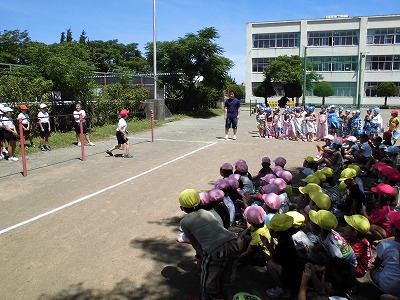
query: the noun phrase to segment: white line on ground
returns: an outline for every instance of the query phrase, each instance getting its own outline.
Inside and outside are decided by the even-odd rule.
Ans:
[[[154,139],[154,141],[160,141],[177,142],[194,143],[202,143],[209,144],[214,142],[200,141],[180,140],[164,139]],[[128,138],[131,140],[136,140],[134,139],[143,140],[148,140],[148,138],[142,138],[138,137],[136,138]]]
[[[166,162],[144,172],[126,179],[113,185],[107,187],[85,196],[84,196],[66,204],[41,214],[9,227],[2,230],[0,230],[0,235],[1,235],[17,228],[37,220],[69,207],[78,203],[89,199],[100,194],[124,184],[142,176],[143,176],[163,167],[191,155],[195,153],[203,150],[218,143],[214,142],[178,157],[172,160]]]

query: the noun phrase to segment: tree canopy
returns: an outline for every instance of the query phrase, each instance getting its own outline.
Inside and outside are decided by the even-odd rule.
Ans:
[[[330,83],[323,81],[316,84],[313,90],[314,95],[320,97],[322,97],[322,105],[326,104],[325,103],[325,97],[333,96],[335,94],[335,90],[334,86]]]
[[[384,106],[387,106],[387,98],[390,97],[394,97],[398,95],[398,93],[397,86],[392,82],[382,82],[384,83],[380,83],[377,88],[377,96],[381,97],[385,97],[384,104]]]

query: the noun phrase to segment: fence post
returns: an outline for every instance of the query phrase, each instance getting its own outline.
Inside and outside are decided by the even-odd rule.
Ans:
[[[153,110],[150,110],[151,127],[152,142],[154,142],[154,114]]]
[[[82,161],[85,161],[85,155],[84,142],[83,125],[83,117],[81,113],[79,116],[80,135],[81,147],[81,151]]]
[[[26,177],[27,175],[27,166],[26,161],[25,142],[25,138],[22,123],[23,118],[20,118],[18,119],[19,127],[20,142],[21,148],[21,157],[23,169],[23,176]]]

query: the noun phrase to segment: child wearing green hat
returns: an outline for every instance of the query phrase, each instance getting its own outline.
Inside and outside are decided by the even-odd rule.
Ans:
[[[353,250],[346,240],[337,232],[334,230],[338,224],[336,217],[330,212],[326,210],[321,210],[317,211],[311,210],[309,216],[312,227],[312,232],[320,237],[321,242],[319,245],[315,245],[308,254],[308,259],[311,263],[319,265],[324,265],[334,257],[344,258],[350,262],[354,267],[358,264]]]
[[[277,214],[271,218],[267,225],[267,226],[270,231],[272,236],[276,238],[277,242],[274,248],[268,240],[263,239],[265,246],[270,249],[272,258],[267,262],[267,269],[270,276],[272,277],[275,287],[266,290],[266,295],[273,298],[286,297],[290,297],[292,293],[297,293],[299,288],[304,264],[300,258],[293,242],[292,237],[294,232],[293,225],[294,221],[293,217],[287,214]]]
[[[356,277],[363,277],[367,272],[371,266],[373,257],[372,254],[371,246],[368,240],[366,239],[365,234],[369,232],[370,228],[370,224],[367,218],[361,215],[356,214],[351,216],[344,216],[345,222],[347,223],[344,229],[344,234],[345,238],[352,248],[355,254],[357,261],[357,265],[355,271]]]
[[[213,213],[207,210],[199,209],[200,201],[200,195],[195,189],[186,189],[179,194],[179,202],[181,210],[187,213],[180,223],[183,232],[190,241],[192,246],[200,257],[201,261],[201,289],[202,299],[212,299],[219,298],[232,299],[231,290],[236,273],[236,268],[238,257],[238,247],[235,235],[223,227],[222,221],[217,219]]]

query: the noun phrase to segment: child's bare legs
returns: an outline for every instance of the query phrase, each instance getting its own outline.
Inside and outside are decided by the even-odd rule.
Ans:
[[[16,145],[16,141],[14,140],[12,140],[8,142],[8,149],[9,157],[13,157],[15,152]]]
[[[129,141],[125,143],[125,151],[126,155],[129,155],[130,143]]]

